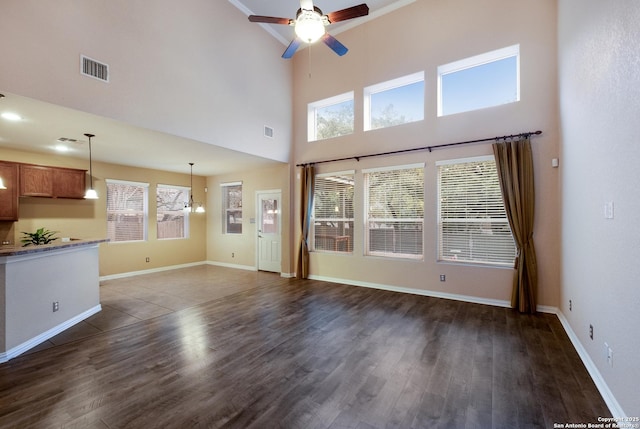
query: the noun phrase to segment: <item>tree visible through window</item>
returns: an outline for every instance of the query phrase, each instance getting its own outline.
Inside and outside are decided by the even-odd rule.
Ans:
[[[313,219],[312,226],[313,250],[320,251],[353,252],[354,218],[353,206],[354,188],[354,171],[337,173],[323,174],[316,175],[315,181]]]
[[[222,198],[223,216],[224,220],[223,224],[224,229],[223,233],[232,234],[242,234],[242,183],[238,182],[239,183],[229,183],[221,185],[222,191]]]
[[[107,179],[107,238],[112,242],[135,241],[143,241],[147,239],[148,211],[148,190],[149,184],[145,183],[130,182]]]
[[[515,245],[507,219],[493,156],[438,162],[438,227],[439,231],[438,248],[438,260],[499,265],[512,266],[515,258]]]
[[[354,111],[353,92],[343,94],[308,104],[308,141],[315,141],[350,134],[354,132]]]
[[[189,211],[184,209],[189,200],[189,188],[177,186],[163,185],[158,185],[156,194],[157,210],[157,239],[189,238]]]
[[[367,255],[418,259],[423,257],[424,192],[424,164],[369,170],[364,170],[365,186],[367,192],[365,202],[366,215],[365,232],[366,246],[365,251]]]

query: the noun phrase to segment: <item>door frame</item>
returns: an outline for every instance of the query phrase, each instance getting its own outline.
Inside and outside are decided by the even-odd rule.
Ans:
[[[279,194],[280,210],[280,216],[278,216],[278,223],[279,221],[278,229],[280,236],[280,260],[282,265],[282,212],[283,214],[282,205],[282,189],[267,189],[265,190],[255,190],[255,220],[254,224],[256,225],[255,230],[255,267],[258,272],[260,269],[259,260],[260,250],[259,231],[259,226],[258,222],[261,209],[260,200],[262,194]],[[280,274],[282,274],[282,267],[280,270]]]

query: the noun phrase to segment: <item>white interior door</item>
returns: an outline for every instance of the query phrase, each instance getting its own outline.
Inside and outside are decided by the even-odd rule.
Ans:
[[[258,256],[258,269],[260,270],[281,273],[281,267],[281,193],[278,191],[260,192],[257,193],[258,197]]]

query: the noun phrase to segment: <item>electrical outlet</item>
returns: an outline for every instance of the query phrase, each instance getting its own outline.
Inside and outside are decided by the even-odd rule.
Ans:
[[[149,263],[150,261],[150,257],[146,257],[146,262]]]
[[[572,311],[572,300],[569,300],[569,310]]]
[[[59,303],[58,301],[54,301],[52,306],[53,312],[57,312],[59,309]]]
[[[593,325],[589,325],[589,336],[592,341],[594,337],[594,332]]]
[[[446,275],[442,274],[440,276],[440,280],[441,282],[445,282],[446,280]]]

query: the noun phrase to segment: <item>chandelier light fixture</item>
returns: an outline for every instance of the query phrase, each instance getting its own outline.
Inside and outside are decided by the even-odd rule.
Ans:
[[[86,199],[98,199],[98,193],[94,190],[93,185],[92,162],[92,153],[91,140],[95,135],[88,133],[83,134],[88,137],[89,145],[89,163],[90,187],[91,188],[87,189],[84,197]]]
[[[198,202],[194,202],[192,188],[193,190],[193,167],[194,163],[190,161],[190,193],[189,202],[185,204],[184,210],[190,212],[200,213],[204,213],[205,211],[204,207],[203,207],[202,203]]]

